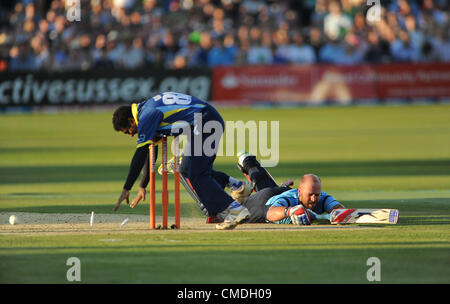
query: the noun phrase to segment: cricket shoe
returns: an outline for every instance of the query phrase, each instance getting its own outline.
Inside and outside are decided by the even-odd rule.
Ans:
[[[241,171],[243,174],[247,175],[248,173],[249,168],[255,167],[260,165],[258,161],[256,160],[256,156],[251,154],[248,152],[244,151],[240,151],[237,155],[238,161],[238,167]]]
[[[231,197],[236,201],[241,204],[242,204],[245,199],[253,192],[254,187],[251,182],[247,181],[243,181],[242,184],[242,186],[238,189],[232,191],[231,193]]]
[[[167,171],[169,174],[173,174],[174,173],[175,157],[172,157],[167,163]],[[161,164],[158,168],[158,174],[162,175],[163,165]],[[178,164],[178,168],[179,168],[182,160],[183,155],[180,155]]]
[[[233,202],[223,211],[218,215],[224,218],[223,223],[216,224],[216,229],[221,230],[229,230],[233,229],[247,219],[249,219],[251,215],[247,208],[243,206],[236,202]]]

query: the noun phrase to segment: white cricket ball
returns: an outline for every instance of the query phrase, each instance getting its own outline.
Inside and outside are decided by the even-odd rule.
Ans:
[[[11,215],[9,218],[9,223],[12,225],[18,224],[18,219],[15,215]]]

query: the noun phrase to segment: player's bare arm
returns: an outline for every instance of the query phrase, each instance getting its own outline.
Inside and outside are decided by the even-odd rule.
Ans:
[[[273,206],[269,208],[266,215],[267,220],[271,222],[279,221],[287,217],[287,211],[288,207],[277,206]]]

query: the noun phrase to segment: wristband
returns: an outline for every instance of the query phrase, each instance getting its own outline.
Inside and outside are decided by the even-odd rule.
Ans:
[[[286,207],[285,212],[285,218],[289,217],[289,207]]]

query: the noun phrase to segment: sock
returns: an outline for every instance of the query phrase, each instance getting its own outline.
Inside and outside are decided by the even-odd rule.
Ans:
[[[229,181],[227,185],[228,188],[233,191],[238,190],[242,187],[243,182],[239,180],[232,177],[229,177]]]

